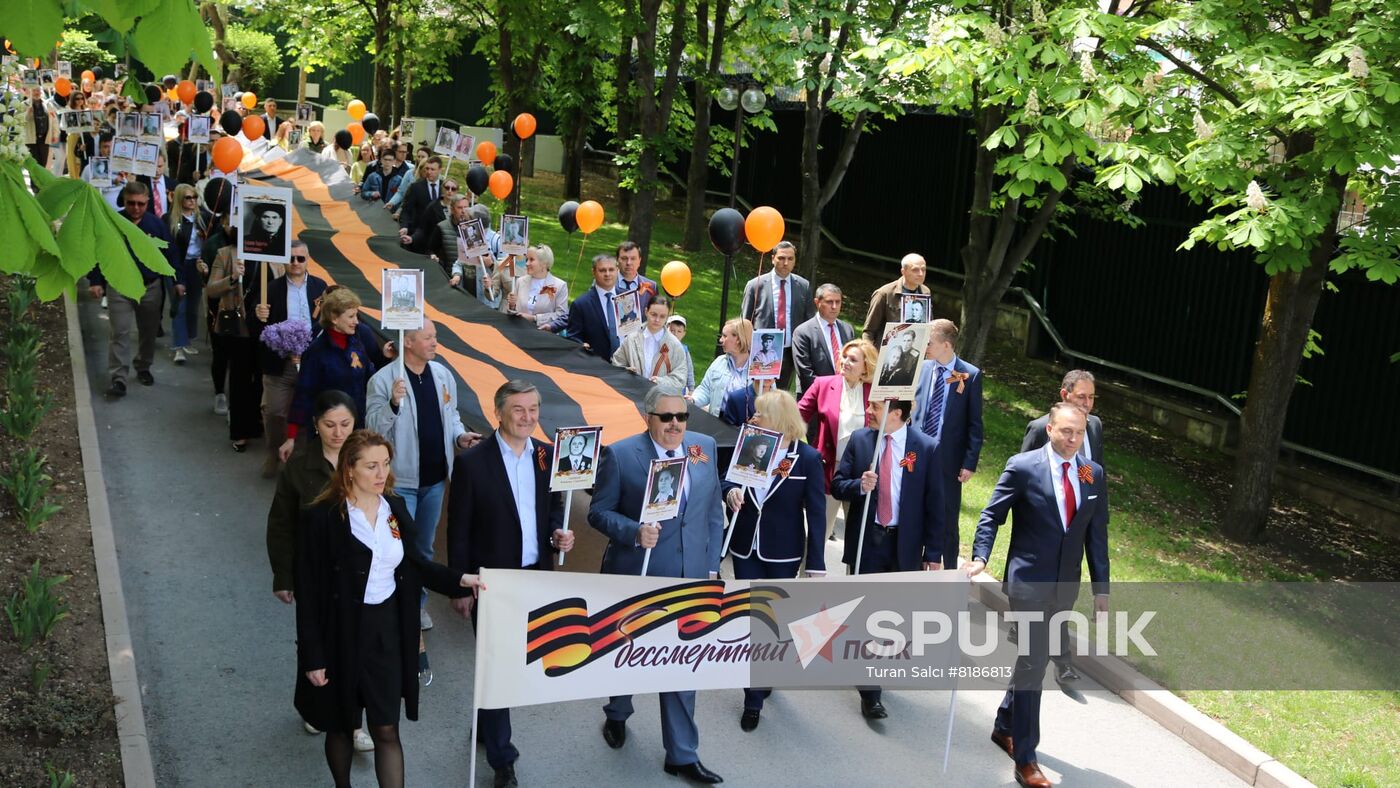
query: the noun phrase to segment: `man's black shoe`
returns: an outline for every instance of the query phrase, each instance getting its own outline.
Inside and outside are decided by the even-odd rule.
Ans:
[[[608,746],[614,749],[620,748],[625,744],[627,736],[626,733],[625,721],[609,719],[605,721],[603,728],[603,737]]]
[[[109,398],[116,398],[125,397],[127,390],[125,383],[114,379],[104,394]]]
[[[744,709],[740,722],[741,729],[746,732],[752,731],[758,727],[760,719],[760,711],[756,709]]]
[[[884,719],[888,717],[888,713],[880,700],[871,701],[867,701],[862,698],[861,705],[862,714],[866,719],[873,720]]]
[[[494,780],[493,784],[494,788],[507,788],[510,786],[518,786],[513,764],[509,764],[499,769],[495,770]]]
[[[148,386],[152,386],[155,381],[152,373],[148,370],[142,370],[137,372],[137,380],[143,385]]]
[[[707,769],[701,762],[697,761],[691,764],[682,765],[664,764],[664,770],[668,775],[680,776],[690,781],[705,784],[717,784],[723,782],[723,777]]]

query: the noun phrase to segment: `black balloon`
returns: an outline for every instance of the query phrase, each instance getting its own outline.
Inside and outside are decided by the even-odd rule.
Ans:
[[[380,120],[374,113],[366,112],[362,117],[360,122],[367,135],[373,135],[380,127]]]
[[[733,255],[741,249],[745,241],[744,226],[744,218],[737,210],[730,208],[724,208],[716,211],[711,217],[708,228],[709,236],[716,250],[725,255]]]
[[[234,190],[232,185],[224,178],[210,178],[204,189],[204,199],[205,207],[217,214],[229,214]]]
[[[175,75],[167,75],[162,78],[162,83],[167,90],[175,88],[179,81]]]
[[[336,132],[334,136],[334,140],[337,147],[344,150],[348,150],[353,144],[353,137],[350,131],[343,129]]]
[[[99,80],[104,78],[105,72],[101,66],[94,66],[91,70],[93,73],[95,80]]]
[[[489,176],[485,168],[480,164],[473,164],[468,170],[466,177],[467,188],[475,195],[479,195],[487,190],[489,183]]]
[[[208,112],[214,105],[214,97],[209,91],[201,91],[196,94],[193,104],[196,111],[200,113]]]
[[[237,134],[241,131],[242,125],[242,119],[236,112],[230,111],[225,111],[221,116],[219,120],[220,126],[228,135],[232,136]]]
[[[558,210],[558,219],[561,226],[566,232],[571,234],[578,229],[578,225],[576,217],[576,213],[579,206],[578,202],[570,200],[561,204]]]
[[[145,93],[149,103],[154,104],[161,100],[162,93],[161,89],[158,85],[150,84],[145,87]]]
[[[512,157],[504,153],[498,153],[494,160],[493,165],[495,170],[503,171],[514,174],[514,163]]]

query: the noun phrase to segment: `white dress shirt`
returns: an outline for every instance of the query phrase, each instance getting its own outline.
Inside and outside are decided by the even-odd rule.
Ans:
[[[1050,467],[1051,480],[1055,495],[1059,518],[1064,530],[1068,531],[1069,523],[1066,517],[1065,504],[1066,500],[1063,484],[1063,463],[1069,463],[1068,474],[1075,498],[1077,512],[1082,501],[1082,497],[1078,475],[1078,461],[1074,458],[1064,459],[1055,452],[1052,444],[1046,443],[1045,449]]]
[[[850,437],[857,430],[865,426],[864,382],[857,381],[853,386],[842,377],[843,390],[838,419],[837,440],[837,462],[843,456]]]
[[[643,342],[643,364],[639,374],[645,377],[651,377],[660,349],[664,341],[663,335],[667,330],[663,327],[660,331],[653,333],[649,331],[645,331]]]
[[[380,604],[392,596],[396,587],[394,572],[405,557],[402,539],[393,535],[389,525],[391,510],[386,498],[380,496],[374,524],[370,523],[366,514],[347,501],[346,505],[352,535],[372,551],[372,558],[367,580],[363,602],[367,604]]]
[[[535,473],[531,467],[533,443],[527,439],[524,450],[517,456],[498,431],[496,437],[505,467],[520,522],[522,541],[521,567],[534,566],[539,560],[539,552],[537,528]]]
[[[908,427],[907,423],[893,432],[887,433],[886,437],[892,439],[892,458],[890,490],[892,518],[891,522],[878,524],[888,527],[894,527],[898,525],[900,496],[902,488],[902,477],[905,470],[898,464],[904,457]],[[876,444],[877,458],[882,458],[886,441],[882,439]],[[877,459],[877,474],[881,468]],[[880,484],[877,480],[877,491]],[[929,457],[922,461],[930,461]]]

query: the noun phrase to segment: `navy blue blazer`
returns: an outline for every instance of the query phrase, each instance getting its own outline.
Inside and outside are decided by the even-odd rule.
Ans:
[[[602,304],[595,285],[589,285],[587,289],[573,300],[569,311],[567,327],[567,336],[576,341],[588,345],[590,352],[610,360],[620,344],[615,332],[610,331],[603,310],[611,308],[611,304]]]
[[[715,440],[700,433],[686,432],[679,452],[690,458],[692,447],[698,447],[703,460],[687,462],[689,485],[684,516],[663,521],[658,543],[652,552],[647,575],[707,579],[711,572],[718,574],[723,543],[723,511],[717,467],[719,460]],[[589,524],[609,538],[609,543],[604,552],[601,569],[603,573],[640,575],[646,550],[637,545],[640,515],[650,462],[659,457],[648,433],[644,432],[603,448],[588,517]]]
[[[930,435],[936,442],[941,469],[947,476],[956,476],[960,469],[976,470],[983,441],[983,383],[979,368],[955,356],[951,371],[965,374],[969,377],[962,382],[963,392],[958,394],[959,384],[946,382],[949,376],[945,373],[942,384],[946,387],[939,435]],[[922,429],[923,417],[933,383],[932,377],[937,365],[933,360],[927,360],[920,371],[911,423]]]
[[[941,562],[945,526],[942,502],[943,488],[933,441],[909,424],[905,441],[905,451],[915,453],[913,469],[897,466],[902,475],[897,528],[897,563],[900,571],[919,571],[924,562]],[[864,510],[866,495],[860,491],[860,480],[863,473],[871,468],[878,434],[875,429],[863,428],[852,434],[832,481],[832,496],[838,500],[851,502],[846,521],[844,563],[855,565],[859,536],[856,526],[860,516],[849,516]],[[877,504],[872,500],[865,528],[876,529]]]
[[[792,562],[807,557],[807,570],[824,571],[826,499],[824,470],[820,453],[808,444],[796,441],[785,456],[794,462],[786,476],[773,482],[765,499],[760,502],[753,488],[745,488],[744,506],[739,510],[730,544],[730,553],[741,558],[756,557],[767,562]],[[725,494],[739,485],[724,481],[722,486]]]
[[[1014,455],[1010,458],[978,523],[972,553],[974,559],[986,562],[992,551],[998,529],[1011,513],[1012,530],[1005,577],[1009,594],[1016,596],[1039,596],[1036,587],[1027,584],[1050,583],[1074,584],[1060,590],[1071,602],[1078,589],[1081,565],[1087,552],[1091,580],[1095,594],[1108,594],[1109,572],[1107,529],[1109,519],[1107,487],[1102,465],[1079,457],[1079,465],[1091,468],[1093,482],[1086,483],[1081,479],[1080,503],[1067,531],[1062,527],[1047,451],[1043,448]]]
[[[454,463],[448,507],[447,548],[450,563],[474,574],[484,568],[520,569],[524,537],[515,500],[509,493],[511,488],[496,434],[492,433],[459,455]],[[549,543],[554,531],[563,527],[563,494],[550,492],[549,483],[553,467],[552,444],[531,439],[532,467],[534,471],[536,520],[534,530],[539,560],[529,568],[548,570],[553,569],[556,552]]]

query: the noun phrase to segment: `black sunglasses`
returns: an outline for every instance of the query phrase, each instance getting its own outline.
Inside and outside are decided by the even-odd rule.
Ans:
[[[669,423],[673,421],[677,421],[681,423],[687,423],[689,416],[689,412],[667,413],[659,413],[651,412],[650,415],[655,417],[663,423]]]
[[[291,255],[291,261],[299,263],[306,263],[309,257],[305,256]]]

